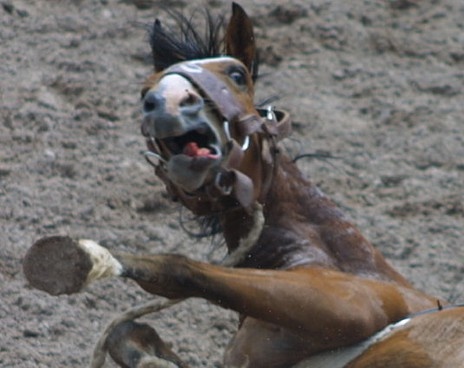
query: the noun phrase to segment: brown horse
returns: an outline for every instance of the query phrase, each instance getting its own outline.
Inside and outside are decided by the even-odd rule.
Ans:
[[[278,142],[291,132],[288,113],[270,108],[262,110],[254,107],[254,83],[258,68],[252,24],[245,12],[234,3],[232,15],[225,32],[222,50],[218,34],[220,24],[210,20],[210,38],[204,43],[196,32],[183,20],[183,38],[178,39],[166,33],[157,20],[150,32],[155,71],[147,80],[142,91],[143,115],[142,130],[149,148],[147,155],[171,196],[197,215],[208,216],[219,221],[228,250],[228,256],[221,266],[191,260],[180,255],[113,255],[92,241],[73,241],[65,236],[41,239],[29,250],[24,263],[24,272],[32,285],[53,294],[77,292],[90,282],[106,276],[119,276],[133,279],[147,292],[173,299],[199,297],[239,313],[241,317],[239,329],[225,352],[224,367],[348,367],[352,368],[381,367],[464,367],[464,308],[447,306],[444,302],[415,289],[385,261],[383,257],[343,215],[339,209],[314,185],[303,176],[291,159],[283,153]],[[150,326],[127,320],[111,329],[105,345],[116,362],[123,367],[188,367],[164,343]]]

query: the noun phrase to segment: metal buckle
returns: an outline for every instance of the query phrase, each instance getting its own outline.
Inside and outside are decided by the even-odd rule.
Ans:
[[[269,105],[266,109],[266,119],[270,121],[277,122],[277,119],[274,111],[274,107],[271,105]]]
[[[226,137],[228,141],[232,141],[233,139],[231,136],[229,126],[229,122],[225,120],[223,123],[223,125]],[[241,149],[242,151],[246,151],[249,147],[250,139],[248,135],[246,135],[243,144],[241,145]]]
[[[144,151],[143,154],[147,162],[152,166],[156,168],[157,167],[158,167],[160,162],[162,162],[164,164],[168,163],[167,162],[162,156],[158,154],[151,151]],[[155,163],[155,162],[151,160],[151,158],[155,158],[159,160],[159,161]]]

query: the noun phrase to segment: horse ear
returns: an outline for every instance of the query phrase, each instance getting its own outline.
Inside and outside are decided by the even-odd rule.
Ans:
[[[252,24],[251,20],[241,6],[234,2],[232,5],[232,15],[226,30],[225,37],[225,44],[226,52],[228,55],[238,59],[245,64],[245,65],[252,74],[256,67],[255,63],[256,59],[256,47]]]
[[[165,42],[166,38],[163,27],[162,28],[161,21],[157,18],[156,18],[151,29],[149,34],[150,40],[150,44],[152,51],[153,62],[154,66],[155,72],[159,72],[166,68],[161,61],[162,59],[157,51],[158,48],[155,46],[161,44],[161,40]]]

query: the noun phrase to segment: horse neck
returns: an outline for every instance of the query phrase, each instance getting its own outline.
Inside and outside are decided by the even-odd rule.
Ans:
[[[264,224],[261,235],[246,259],[239,266],[262,268],[286,268],[303,265],[314,265],[337,269],[345,272],[391,280],[407,285],[407,281],[388,264],[380,253],[366,240],[355,226],[347,220],[338,207],[313,184],[305,178],[296,166],[287,157],[282,157],[276,169],[272,183],[262,205]],[[222,217],[225,239],[230,251],[234,251],[243,239],[257,226],[255,218],[249,211],[235,210]]]

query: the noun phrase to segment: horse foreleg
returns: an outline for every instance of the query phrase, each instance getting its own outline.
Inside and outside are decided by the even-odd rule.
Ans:
[[[52,295],[69,294],[79,292],[88,284],[100,279],[108,277],[121,276],[124,270],[123,266],[109,251],[92,241],[86,240],[75,241],[68,237],[55,236],[41,239],[32,246],[26,255],[23,266],[24,272],[31,285]],[[117,364],[124,368],[146,368],[150,367],[165,368],[188,368],[186,364],[182,362],[166,343],[164,343],[153,328],[146,324],[136,323],[131,319],[167,307],[165,306],[145,305],[140,308],[130,310],[110,324],[97,345],[94,354],[91,367],[103,367],[107,351]]]
[[[90,282],[103,277],[116,276],[131,278],[148,292],[170,298],[200,297],[248,316],[278,325],[308,339],[314,352],[355,343],[364,339],[388,324],[400,319],[412,311],[433,307],[436,300],[426,298],[418,292],[390,283],[363,278],[335,271],[318,268],[299,269],[286,271],[225,268],[191,260],[181,256],[171,255],[150,255],[140,256],[125,254],[112,254],[94,242],[86,241],[75,242],[68,238],[53,238],[39,241],[29,251],[24,264],[25,274],[33,286],[56,293],[70,293],[78,291]],[[69,251],[76,258],[70,260]]]

